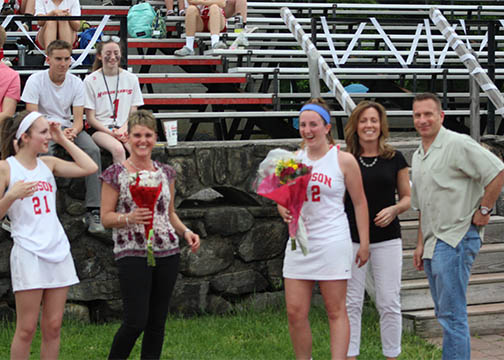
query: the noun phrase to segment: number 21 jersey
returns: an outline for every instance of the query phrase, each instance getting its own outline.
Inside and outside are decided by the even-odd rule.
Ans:
[[[37,167],[32,170],[26,169],[14,156],[6,158],[10,168],[10,175],[8,191],[17,181],[37,182],[35,193],[30,197],[15,200],[7,212],[11,222],[11,236],[16,244],[50,262],[60,262],[69,254],[70,246],[67,237],[56,213],[56,194],[57,186],[52,172],[43,161],[37,158]]]

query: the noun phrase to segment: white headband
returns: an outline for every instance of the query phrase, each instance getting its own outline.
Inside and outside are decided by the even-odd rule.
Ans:
[[[40,112],[33,111],[23,118],[16,132],[16,139],[19,140],[23,133],[25,133],[33,123],[34,121],[43,116]]]

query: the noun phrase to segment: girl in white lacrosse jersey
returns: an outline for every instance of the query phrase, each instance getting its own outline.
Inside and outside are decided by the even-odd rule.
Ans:
[[[71,177],[82,177],[97,171],[97,164],[64,135],[58,123],[50,123],[39,113],[25,111],[12,118],[5,119],[1,126],[0,197],[0,218],[8,214],[11,220],[11,235],[14,241],[10,259],[11,280],[16,304],[16,329],[11,347],[11,359],[28,359],[32,340],[36,330],[41,306],[41,330],[43,334],[41,346],[41,358],[57,358],[59,353],[60,331],[64,307],[69,286],[78,282],[68,240],[56,213],[56,192],[57,188],[54,176]],[[38,158],[38,154],[47,153],[50,139],[65,149],[75,161],[71,162],[49,156]]]
[[[359,167],[354,157],[350,154],[339,150],[330,133],[331,126],[329,110],[323,99],[313,99],[301,108],[299,119],[299,131],[303,141],[301,148],[297,153],[297,157],[305,164],[313,167],[301,213],[308,235],[308,254],[304,255],[299,246],[293,251],[289,240],[286,248],[283,271],[289,330],[295,354],[297,359],[311,359],[312,340],[308,316],[314,282],[318,281],[325,304],[329,322],[332,359],[345,359],[347,354],[350,330],[345,304],[347,281],[351,276],[352,260],[361,266],[368,260],[369,233],[368,224],[368,210]],[[355,207],[358,228],[361,241],[360,248],[355,257],[352,256],[352,243],[343,201],[347,189]],[[279,206],[279,212],[286,223],[293,221],[288,209]]]

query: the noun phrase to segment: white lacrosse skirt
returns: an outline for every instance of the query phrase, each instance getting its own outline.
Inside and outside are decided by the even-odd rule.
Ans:
[[[307,256],[303,255],[299,244],[294,251],[291,248],[291,240],[287,241],[283,269],[283,277],[291,279],[312,280],[343,280],[351,278],[352,259],[353,255],[351,241],[349,237],[347,240],[335,241],[323,244],[308,244],[309,250]]]
[[[25,290],[42,289],[65,287],[79,283],[72,257],[70,252],[61,262],[56,263],[47,261],[18,245],[14,244],[11,251],[10,262],[11,277],[13,292]]]

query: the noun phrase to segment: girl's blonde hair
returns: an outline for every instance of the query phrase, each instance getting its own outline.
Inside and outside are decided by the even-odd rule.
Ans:
[[[346,150],[351,153],[356,157],[362,155],[362,149],[359,142],[359,138],[357,132],[358,125],[361,114],[367,109],[372,108],[378,112],[380,121],[380,127],[381,129],[378,141],[378,148],[379,156],[386,159],[394,158],[395,152],[394,148],[387,144],[386,141],[389,135],[389,130],[386,112],[385,108],[381,104],[371,101],[361,101],[352,112],[346,125],[344,131],[346,146]]]
[[[129,115],[128,120],[128,134],[130,133],[132,128],[136,125],[144,126],[157,133],[157,123],[155,118],[150,111],[144,110],[137,110]]]

